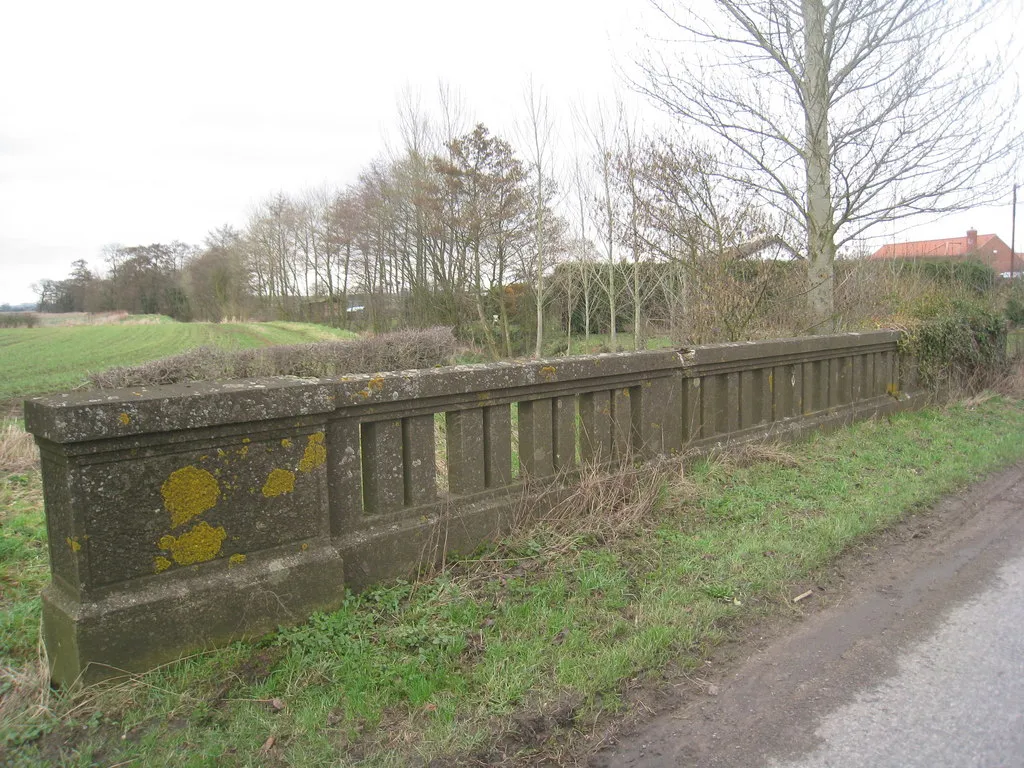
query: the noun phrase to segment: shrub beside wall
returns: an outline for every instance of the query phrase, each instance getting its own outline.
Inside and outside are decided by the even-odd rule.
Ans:
[[[949,387],[965,389],[976,389],[985,385],[1006,369],[1007,327],[1003,318],[978,304],[958,301],[947,307],[935,307],[914,327],[910,329],[901,343],[901,350],[916,358],[921,382],[932,389]]]
[[[455,351],[456,341],[450,328],[437,327],[376,335],[349,341],[333,341],[233,351],[204,347],[136,366],[112,368],[89,376],[90,384],[100,388],[117,388],[162,385],[194,381],[207,381],[287,375],[303,377],[328,377],[346,374],[429,368],[450,363]]]

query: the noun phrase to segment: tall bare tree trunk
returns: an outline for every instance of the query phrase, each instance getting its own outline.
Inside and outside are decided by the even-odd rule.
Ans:
[[[528,137],[536,171],[536,208],[535,212],[536,228],[535,234],[536,242],[535,284],[536,300],[536,340],[534,353],[535,357],[541,357],[543,349],[544,293],[545,235],[544,231],[546,207],[545,195],[546,165],[550,148],[551,133],[553,129],[546,96],[536,90],[531,78],[526,86],[527,126]]]
[[[476,311],[490,356],[494,360],[499,359],[498,349],[491,328],[491,324],[484,311],[480,259],[480,247],[479,236],[474,242],[474,269],[475,289],[474,294]]]
[[[537,252],[536,263],[536,332],[535,357],[541,357],[543,349],[543,325],[544,291],[543,275],[544,261],[544,245],[543,232],[544,218],[543,177],[542,166],[538,151],[537,185],[536,248]]]
[[[836,249],[830,175],[831,161],[828,121],[829,110],[828,71],[825,49],[825,7],[822,0],[802,0],[806,68],[803,81],[806,122],[805,128],[806,134],[804,146],[807,187],[807,215],[809,302],[816,330],[827,331],[832,330],[834,306],[833,280]]]
[[[616,315],[616,295],[614,250],[614,218],[611,187],[610,161],[606,154],[604,160],[605,166],[603,170],[604,191],[607,220],[608,276],[608,292],[610,323],[610,347],[612,351],[618,351],[617,340]]]

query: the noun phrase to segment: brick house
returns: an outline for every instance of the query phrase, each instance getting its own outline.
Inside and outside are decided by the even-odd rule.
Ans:
[[[1011,259],[1011,248],[995,234],[979,234],[972,228],[962,237],[886,244],[869,257],[872,260],[925,260],[934,261],[957,260],[961,261],[977,260],[993,268],[997,273],[1002,274],[1024,269],[1024,254],[1016,253],[1016,259]]]

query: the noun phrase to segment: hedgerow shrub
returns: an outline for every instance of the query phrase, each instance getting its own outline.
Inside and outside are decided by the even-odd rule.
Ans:
[[[29,328],[36,327],[40,322],[37,314],[29,312],[0,312],[0,328],[5,328],[24,327]]]
[[[987,385],[997,376],[1005,371],[1007,359],[1007,327],[1002,317],[975,303],[956,301],[947,306],[929,306],[920,310],[918,323],[907,331],[901,344],[904,351],[916,358],[921,382],[932,389],[951,387],[955,389],[974,390]]]
[[[1024,326],[1024,286],[1019,285],[1015,285],[1007,300],[1005,311],[1006,318],[1010,324],[1016,327]]]
[[[436,327],[427,329],[402,331],[365,337],[349,341],[333,341],[232,351],[208,347],[202,347],[177,355],[135,366],[114,368],[89,376],[90,383],[99,388],[118,388],[170,384],[182,382],[287,375],[306,377],[325,377],[349,374],[428,368],[450,363],[457,344],[450,328]]]
[[[923,262],[915,263],[915,268],[919,269],[925,275],[941,283],[948,285],[958,285],[969,289],[977,295],[983,295],[992,288],[996,280],[996,273],[994,269],[976,260],[952,261]]]

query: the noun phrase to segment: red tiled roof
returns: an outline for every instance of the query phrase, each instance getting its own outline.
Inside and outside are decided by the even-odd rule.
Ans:
[[[961,237],[888,244],[883,246],[869,258],[873,259],[941,258],[964,256],[967,252],[967,237]],[[974,250],[981,250],[996,235],[992,234],[979,235]]]

